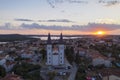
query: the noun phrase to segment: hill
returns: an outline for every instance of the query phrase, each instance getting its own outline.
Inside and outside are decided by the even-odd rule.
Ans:
[[[1,34],[0,37],[0,42],[9,42],[16,41],[20,41],[27,40],[34,39],[36,38],[32,38],[29,36],[25,35],[13,34]]]

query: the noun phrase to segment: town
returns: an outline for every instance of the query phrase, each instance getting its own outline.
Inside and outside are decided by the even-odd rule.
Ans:
[[[111,35],[106,35],[102,36],[94,35],[84,36],[76,38],[71,38],[65,39],[63,34],[62,33],[59,35],[59,39],[51,39],[51,35],[49,32],[47,40],[36,39],[28,40],[24,40],[8,42],[1,42],[0,45],[0,80],[120,80],[120,36]]]

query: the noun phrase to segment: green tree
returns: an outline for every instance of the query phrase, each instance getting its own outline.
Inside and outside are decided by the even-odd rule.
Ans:
[[[0,77],[4,77],[6,74],[5,68],[0,65]]]
[[[75,79],[76,80],[86,80],[86,79],[85,67],[84,66],[80,66],[78,69]]]
[[[73,47],[70,48],[66,47],[65,52],[66,57],[70,64],[72,64],[72,62],[74,61],[74,57],[73,53],[74,55]]]
[[[35,71],[40,71],[40,67],[41,68],[39,65],[35,65],[27,63],[22,63],[20,64],[16,64],[13,69],[12,71],[16,73],[15,74],[19,75],[26,79],[35,80],[39,80],[37,79],[35,78],[39,78],[38,74],[39,73]],[[34,78],[33,76],[34,74]],[[39,74],[40,76],[40,73]]]
[[[40,75],[40,71],[34,71],[34,72],[26,74],[25,78],[26,76],[27,80],[29,77],[29,80],[43,80],[43,79]]]
[[[46,50],[44,49],[43,48],[40,52],[41,55],[42,53],[43,59],[45,59],[46,55]]]
[[[56,75],[56,72],[50,72],[48,73],[49,79],[49,80],[53,80]]]
[[[80,64],[81,62],[81,60],[79,54],[76,54],[76,56],[75,60],[76,64]]]

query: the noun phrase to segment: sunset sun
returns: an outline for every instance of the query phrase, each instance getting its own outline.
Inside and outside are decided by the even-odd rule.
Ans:
[[[105,33],[102,31],[98,31],[97,34],[99,35],[103,35]]]
[[[97,35],[105,35],[105,31],[98,31],[94,33]]]

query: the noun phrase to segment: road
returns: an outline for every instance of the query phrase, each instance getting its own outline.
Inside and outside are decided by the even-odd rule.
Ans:
[[[44,66],[43,69],[42,67],[40,72],[42,77],[46,80],[48,80],[48,75],[47,77],[46,73],[54,71],[58,73],[61,72],[65,72],[70,73],[70,75],[67,80],[75,80],[75,77],[78,69],[76,64],[74,62],[73,65],[70,65],[66,58],[65,57],[65,61],[66,65],[65,63],[66,66],[71,66],[71,69],[58,69],[50,68],[50,69],[46,66]],[[54,80],[59,80],[57,78]]]
[[[73,68],[72,66],[70,77],[69,75],[68,80],[75,80],[75,77],[78,69],[75,63],[73,63]]]
[[[68,80],[75,80],[76,72],[77,74],[77,69],[78,69],[75,63],[73,63],[73,67],[70,69],[50,69],[52,70],[45,69],[41,69],[41,73],[48,73],[49,71],[53,72],[51,71],[60,72],[66,72],[70,73],[70,77],[69,75]],[[44,77],[45,80],[45,75],[43,75]],[[47,79],[46,78],[46,80],[47,80]]]

